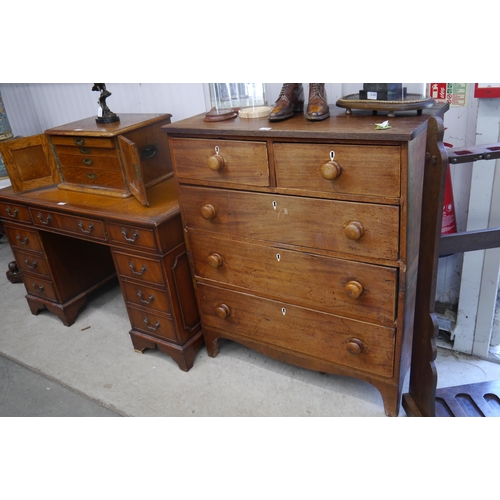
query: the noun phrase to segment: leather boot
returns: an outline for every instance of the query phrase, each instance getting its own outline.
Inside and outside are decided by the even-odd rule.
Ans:
[[[304,99],[303,92],[303,87],[302,83],[284,83],[282,88],[273,108],[268,116],[269,121],[279,121],[292,117],[294,112],[302,112],[303,110]]]
[[[305,115],[308,120],[319,121],[328,118],[330,115],[329,107],[327,103],[327,98],[324,83],[309,83],[309,95],[308,104]]]

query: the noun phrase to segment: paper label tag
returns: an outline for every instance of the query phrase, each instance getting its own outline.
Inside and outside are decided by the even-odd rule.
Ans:
[[[367,99],[377,100],[377,92],[367,92]]]
[[[102,117],[102,108],[100,107],[98,107],[97,117],[98,115],[98,117]]]

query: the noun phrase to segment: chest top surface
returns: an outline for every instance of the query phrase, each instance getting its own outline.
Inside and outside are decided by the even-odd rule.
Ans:
[[[423,111],[420,116],[413,112],[407,112],[389,119],[390,129],[376,129],[376,124],[387,120],[387,116],[379,116],[363,112],[347,115],[343,109],[332,109],[330,118],[317,122],[313,122],[298,114],[291,118],[280,122],[269,122],[267,117],[250,119],[236,118],[231,120],[218,122],[205,122],[203,114],[169,124],[162,127],[163,131],[171,135],[230,136],[270,138],[289,138],[343,140],[388,141],[407,141],[411,140],[425,130],[428,117],[434,115],[441,115],[448,109],[447,105],[438,105]]]

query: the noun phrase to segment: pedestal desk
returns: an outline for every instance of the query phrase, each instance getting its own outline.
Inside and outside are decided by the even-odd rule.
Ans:
[[[421,213],[422,186],[426,151],[426,127],[429,114],[442,114],[448,106],[436,107],[421,114],[409,112],[390,119],[391,129],[377,130],[375,124],[386,119],[362,112],[347,115],[340,109],[322,122],[311,122],[298,115],[286,121],[270,123],[265,117],[206,123],[201,115],[161,127],[169,139],[172,162],[179,188],[180,205],[208,355],[217,356],[220,338],[231,339],[282,361],[315,370],[355,377],[376,385],[383,398],[386,414],[394,416],[399,412],[402,387],[409,366],[412,340]]]

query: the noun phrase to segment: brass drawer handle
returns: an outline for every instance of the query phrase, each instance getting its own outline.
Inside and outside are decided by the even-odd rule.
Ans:
[[[32,285],[33,289],[38,292],[41,293],[45,291],[44,285],[39,286],[35,283],[33,281]]]
[[[84,229],[83,222],[79,220],[78,225],[80,227],[81,231],[87,234],[89,234],[94,230],[94,226],[93,223],[89,223],[88,228],[87,230]]]
[[[17,217],[18,213],[19,213],[17,208],[13,211],[15,212],[11,212],[10,207],[7,207],[6,210],[7,213],[10,217],[15,218]]]
[[[85,143],[84,139],[82,138],[75,138],[74,141],[75,145],[79,146],[83,146]]]
[[[19,233],[16,235],[16,239],[23,245],[27,245],[29,243],[29,239],[27,235],[24,239],[25,240],[21,240],[21,237]]]
[[[158,321],[154,324],[156,325],[150,325],[147,317],[144,318],[144,323],[145,323],[147,328],[151,330],[155,331],[161,326],[159,322]]]
[[[350,338],[346,343],[346,349],[349,353],[353,355],[357,355],[361,354],[364,350],[364,343],[360,340],[356,338]]]
[[[127,230],[124,228],[122,228],[121,234],[122,233],[126,241],[131,242],[135,242],[140,235],[138,231],[136,230],[133,235],[130,239],[127,235]]]
[[[82,161],[85,165],[90,166],[94,164],[93,159],[89,158],[83,158]]]
[[[360,297],[363,292],[363,288],[362,284],[357,281],[349,281],[345,287],[344,291],[347,296],[352,299],[356,299]]]
[[[141,160],[146,160],[155,157],[158,152],[158,146],[155,144],[149,144],[142,147],[140,152]]]
[[[83,154],[91,154],[91,149],[86,147],[82,147],[81,149],[80,147],[80,152]]]
[[[135,267],[133,262],[131,260],[129,263],[129,266],[133,274],[139,275],[143,275],[143,274],[147,269],[144,263],[139,271],[135,270]]]
[[[87,173],[87,177],[92,180],[96,180],[98,177],[98,175],[94,173]]]
[[[137,295],[142,303],[149,304],[154,301],[154,297],[153,294],[150,294],[149,298],[146,300],[142,298],[142,291],[140,290],[138,290]]]
[[[29,259],[25,259],[24,261],[27,267],[33,269],[35,269],[37,266],[37,262],[36,260],[31,264]]]
[[[49,213],[44,221],[41,213],[38,213],[37,216],[41,224],[48,225],[50,223],[51,219],[51,217]]]

